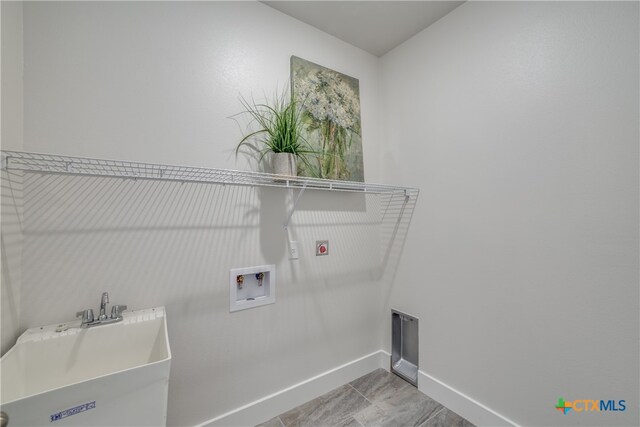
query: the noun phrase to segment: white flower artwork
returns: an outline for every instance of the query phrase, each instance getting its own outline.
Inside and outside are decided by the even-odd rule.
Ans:
[[[353,78],[292,55],[291,64],[292,94],[303,110],[304,130],[304,137],[315,153],[307,156],[307,162],[299,162],[298,175],[331,179],[364,182],[364,170],[362,152],[359,88],[359,81]]]

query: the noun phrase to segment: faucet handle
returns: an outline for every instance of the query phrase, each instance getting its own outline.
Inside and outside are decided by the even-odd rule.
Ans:
[[[112,307],[111,314],[111,318],[114,319],[120,317],[123,311],[127,310],[127,305],[121,305],[113,304]]]
[[[85,324],[90,323],[94,321],[94,317],[93,310],[91,309],[86,309],[88,310],[81,311],[76,313],[76,317],[82,317],[82,324]]]

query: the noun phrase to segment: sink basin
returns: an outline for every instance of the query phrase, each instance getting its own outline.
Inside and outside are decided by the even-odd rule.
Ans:
[[[121,322],[83,329],[78,326],[80,321],[29,329],[19,337],[15,346],[0,359],[1,388],[0,406],[10,419],[10,426],[67,425],[89,426],[98,425],[165,425],[171,354],[168,339],[164,306],[151,309],[125,312]]]

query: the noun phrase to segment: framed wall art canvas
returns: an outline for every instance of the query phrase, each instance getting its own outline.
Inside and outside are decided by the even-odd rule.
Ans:
[[[293,96],[302,110],[303,122],[303,134],[313,153],[307,156],[306,162],[298,162],[298,175],[328,179],[364,182],[364,172],[361,129],[359,88],[359,80],[292,55],[291,60],[291,83]]]

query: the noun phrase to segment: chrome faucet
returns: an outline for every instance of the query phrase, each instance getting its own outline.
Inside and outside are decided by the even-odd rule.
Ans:
[[[93,309],[87,309],[77,313],[75,317],[82,317],[81,327],[85,328],[118,322],[123,319],[122,312],[127,309],[127,305],[119,305],[115,304],[112,306],[111,315],[107,317],[106,311],[109,300],[108,292],[104,292],[101,298],[99,318],[94,318]]]
[[[103,320],[107,319],[106,310],[107,303],[109,302],[109,296],[107,292],[102,293],[100,308],[99,320]]]

